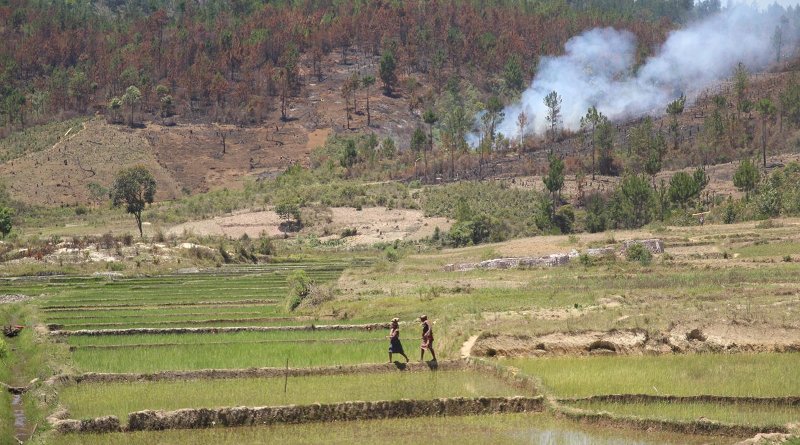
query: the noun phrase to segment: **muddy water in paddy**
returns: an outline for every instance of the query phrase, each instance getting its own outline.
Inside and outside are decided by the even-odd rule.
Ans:
[[[676,445],[689,443],[688,438],[673,435],[674,439],[654,438],[647,438],[648,433],[641,432],[637,433],[630,430],[620,430],[619,434],[615,434],[604,428],[596,432],[591,432],[575,430],[553,428],[551,429],[534,429],[522,431],[515,435],[519,442],[532,445]],[[735,439],[730,438],[725,442],[715,442],[716,437],[709,437],[707,444],[720,443],[734,443]]]
[[[15,436],[18,440],[23,441],[28,438],[28,433],[23,405],[22,394],[13,394],[11,404],[14,417],[14,426]]]

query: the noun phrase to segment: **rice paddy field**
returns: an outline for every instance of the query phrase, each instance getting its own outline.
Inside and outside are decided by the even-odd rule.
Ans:
[[[39,368],[42,381],[53,375],[142,373],[147,375],[113,381],[68,379],[53,385],[38,385],[23,397],[28,435],[36,423],[41,443],[322,443],[374,443],[392,440],[434,443],[585,444],[645,445],[666,444],[732,444],[744,438],[710,432],[702,436],[615,428],[560,419],[550,414],[563,408],[669,422],[707,421],[777,430],[800,421],[800,409],[792,403],[621,401],[575,399],[608,394],[665,396],[800,397],[799,352],[745,352],[532,356],[511,352],[480,359],[502,371],[496,374],[474,364],[455,370],[430,371],[426,366],[404,373],[390,366],[378,371],[280,377],[202,377],[156,379],[152,375],[205,370],[245,370],[251,368],[314,368],[387,363],[388,329],[374,324],[401,317],[401,338],[411,360],[419,361],[419,313],[431,314],[439,362],[457,360],[463,343],[481,333],[508,334],[521,342],[541,334],[636,329],[652,338],[673,327],[676,321],[698,324],[721,320],[756,331],[794,332],[800,307],[800,263],[780,259],[795,252],[795,245],[772,242],[787,226],[751,236],[768,242],[731,246],[725,238],[671,234],[669,240],[682,246],[676,255],[645,267],[619,260],[593,265],[521,270],[476,270],[456,273],[443,271],[444,264],[498,257],[520,248],[512,244],[409,255],[396,263],[366,261],[347,251],[337,256],[286,263],[229,266],[193,272],[148,276],[31,277],[0,279],[0,294],[32,296],[29,302],[0,307],[4,324],[25,322],[25,347],[47,352],[34,363],[18,363],[14,350],[0,377],[7,378],[23,366]],[[381,400],[534,396],[549,396],[548,412],[389,419],[271,426],[90,434],[55,434],[42,415],[62,409],[71,420],[116,415],[124,427],[131,411],[302,405]],[[288,275],[302,269],[315,284],[331,287],[332,295],[317,306],[288,310]],[[686,253],[693,244],[708,250],[709,244],[739,255],[732,263]],[[16,415],[2,399],[3,436],[19,432],[9,425]],[[553,245],[583,247],[590,242],[563,238]],[[534,383],[522,385],[511,374]]]
[[[540,378],[543,385],[559,397],[581,397],[610,394],[639,394],[684,396],[707,395],[749,397],[800,396],[800,380],[797,373],[800,368],[800,354],[793,353],[760,354],[702,354],[655,356],[614,356],[580,357],[524,358],[501,360],[502,364],[520,369],[525,373]]]
[[[285,380],[281,378],[207,380],[88,384],[81,384],[65,388],[60,394],[60,400],[74,418],[98,417],[111,414],[127,419],[128,413],[146,409],[158,409],[169,410],[192,407],[261,406],[299,404],[332,403],[356,400],[361,401],[392,400],[404,399],[423,400],[450,397],[489,397],[494,396],[533,395],[511,385],[502,379],[470,371],[442,371],[426,373],[400,373],[291,377]]]
[[[575,402],[568,405],[578,408],[599,412],[608,412],[616,415],[627,416],[633,416],[649,419],[691,421],[701,418],[731,424],[751,424],[761,426],[778,426],[795,422],[800,418],[800,407],[791,405],[739,403],[728,405],[721,405],[717,403],[623,403],[595,402]]]
[[[483,445],[487,444],[520,445],[720,445],[732,443],[729,438],[650,432],[644,438],[640,432],[622,430],[617,428],[590,426],[555,419],[549,416],[538,414],[503,414],[499,415],[455,417],[435,417],[423,419],[388,419],[353,422],[313,423],[294,425],[278,425],[265,427],[217,428],[202,430],[174,430],[154,432],[119,433],[99,435],[68,435],[56,436],[52,443],[56,445],[93,445],[98,444],[121,445],[179,444],[192,443],[223,444],[261,444],[265,443],[300,444],[318,443],[347,445],[355,442],[362,444],[409,443]]]

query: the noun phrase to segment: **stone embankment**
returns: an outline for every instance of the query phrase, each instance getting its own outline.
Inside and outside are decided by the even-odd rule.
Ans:
[[[326,404],[298,405],[263,407],[234,407],[210,409],[184,409],[172,411],[157,411],[147,410],[130,413],[127,426],[123,428],[115,415],[81,420],[69,419],[52,419],[51,422],[55,430],[61,433],[91,433],[129,431],[145,431],[175,429],[191,429],[217,427],[234,427],[293,423],[323,422],[440,416],[456,416],[505,413],[540,412],[544,410],[544,399],[540,397],[483,397],[479,398],[448,398],[428,400],[403,400],[364,402],[360,401]]]
[[[443,270],[448,272],[459,271],[463,272],[478,269],[505,269],[539,267],[555,267],[569,264],[570,260],[578,257],[581,253],[574,249],[568,253],[556,253],[544,256],[538,256],[497,258],[474,263],[457,263],[444,265]],[[619,253],[623,256],[631,245],[641,244],[652,253],[659,254],[664,252],[664,243],[659,239],[645,239],[643,240],[628,240],[623,242],[619,249]],[[614,247],[608,246],[607,247],[586,249],[583,253],[591,257],[614,255],[618,252]]]

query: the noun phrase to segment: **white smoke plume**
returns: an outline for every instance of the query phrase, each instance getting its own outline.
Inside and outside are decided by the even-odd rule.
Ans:
[[[744,6],[736,6],[685,28],[671,32],[659,50],[634,72],[636,42],[633,33],[608,28],[593,29],[571,39],[566,43],[564,56],[542,58],[538,72],[530,87],[522,94],[521,101],[505,108],[505,117],[498,127],[498,132],[508,137],[519,137],[518,116],[524,110],[529,122],[525,133],[543,134],[547,127],[544,97],[553,90],[562,98],[563,129],[577,130],[589,107],[594,106],[613,121],[644,115],[659,115],[664,113],[667,104],[684,93],[691,99],[692,95],[720,80],[730,77],[737,64],[741,61],[753,73],[776,59],[772,39],[781,16],[775,11],[767,12]],[[787,31],[783,41],[789,42]]]

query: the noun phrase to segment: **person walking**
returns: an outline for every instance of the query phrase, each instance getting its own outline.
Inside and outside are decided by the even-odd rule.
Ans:
[[[433,334],[432,327],[426,315],[421,315],[419,319],[420,319],[422,326],[422,338],[420,360],[422,362],[424,358],[424,354],[426,350],[430,351],[432,357],[432,361],[437,361],[435,353],[433,346],[434,339]]]
[[[390,333],[388,337],[390,339],[389,352],[389,363],[392,363],[392,354],[394,353],[402,355],[405,359],[407,364],[409,361],[409,359],[404,352],[404,350],[399,338],[399,319],[394,317],[391,321],[390,329]]]

